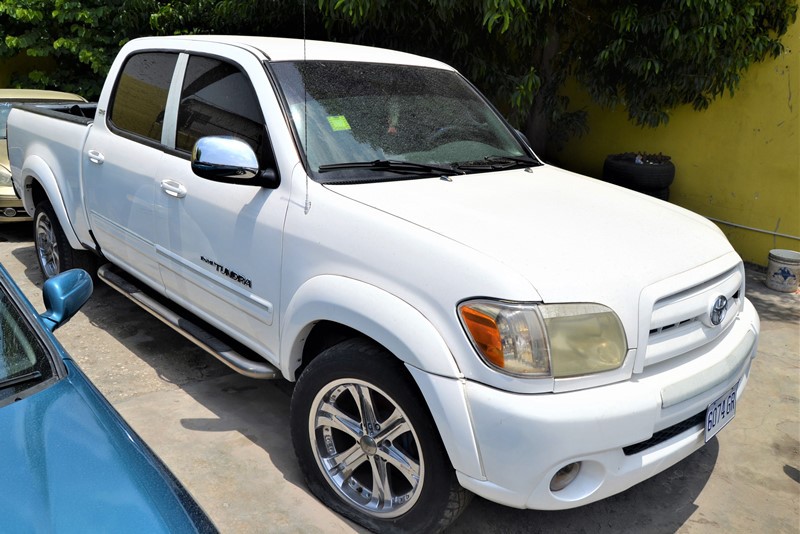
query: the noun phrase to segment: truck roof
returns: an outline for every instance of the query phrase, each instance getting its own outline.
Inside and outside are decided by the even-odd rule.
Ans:
[[[344,43],[297,39],[251,36],[217,35],[182,35],[184,36],[150,37],[135,40],[183,40],[211,42],[247,47],[259,51],[271,61],[297,61],[301,60],[350,61],[412,65],[453,70],[450,66],[436,60],[393,50]]]

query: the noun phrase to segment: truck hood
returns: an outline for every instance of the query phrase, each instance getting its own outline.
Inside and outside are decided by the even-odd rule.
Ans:
[[[637,302],[643,287],[698,266],[733,251],[723,234],[709,221],[686,210],[662,201],[550,166],[536,168],[459,176],[380,183],[328,186],[333,190],[351,199],[423,227],[489,256],[513,269],[528,280],[544,302],[589,301],[603,303],[617,308],[623,303]],[[503,295],[485,295],[507,298]]]

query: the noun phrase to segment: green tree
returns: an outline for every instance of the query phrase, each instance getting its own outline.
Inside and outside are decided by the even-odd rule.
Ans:
[[[52,70],[31,72],[15,77],[12,81],[16,86],[51,88],[77,93],[91,99],[98,95],[105,75],[118,49],[138,28],[146,25],[147,13],[138,13],[127,8],[124,0],[1,0],[0,5],[0,25],[3,29],[3,34],[0,38],[0,58],[24,54],[31,56],[52,58],[55,66]]]
[[[796,0],[421,0],[113,0],[0,0],[1,58],[21,53],[54,58],[55,71],[33,72],[16,80],[20,86],[61,88],[95,99],[116,51],[130,38],[148,34],[227,33],[330,39],[393,48],[440,59],[455,66],[471,80],[528,136],[539,153],[545,153],[546,143],[557,143],[585,129],[585,112],[571,109],[561,89],[570,76],[578,80],[601,106],[623,106],[634,123],[649,127],[667,123],[671,109],[687,103],[701,110],[722,93],[734,93],[743,73],[754,63],[782,53],[781,39],[798,14]]]
[[[99,95],[104,79],[119,48],[132,38],[148,35],[164,35],[198,33],[227,33],[303,37],[303,3],[293,1],[187,0],[168,1],[152,0],[0,0],[0,60],[20,54],[53,59],[54,68],[18,74],[12,78],[12,84],[19,87],[59,89],[80,94],[89,99],[96,99]],[[317,10],[312,10],[307,33],[318,38],[325,38],[325,31]]]
[[[457,67],[480,86],[527,133],[535,148],[543,154],[546,142],[558,142],[582,129],[584,116],[580,110],[568,112],[568,100],[559,93],[565,81],[572,75],[583,85],[595,101],[604,106],[624,106],[631,121],[640,125],[654,127],[668,122],[670,110],[687,103],[700,111],[724,92],[734,93],[743,74],[751,64],[782,53],[781,38],[797,16],[796,0],[565,0],[422,0],[402,2],[387,0],[318,0],[327,25],[335,35],[348,35],[360,42],[408,50],[443,59]]]

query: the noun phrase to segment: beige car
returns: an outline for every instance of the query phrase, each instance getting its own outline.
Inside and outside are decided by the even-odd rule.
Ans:
[[[20,89],[0,89],[0,223],[32,220],[22,208],[22,202],[13,190],[6,139],[6,120],[13,104],[33,104],[45,102],[86,102],[84,98],[75,94],[55,91]]]

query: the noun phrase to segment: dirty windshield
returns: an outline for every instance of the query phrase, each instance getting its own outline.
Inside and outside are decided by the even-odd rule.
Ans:
[[[323,182],[377,181],[484,171],[538,164],[516,139],[512,130],[465,80],[455,72],[431,68],[384,64],[310,61],[272,63],[271,67],[281,89],[299,142],[304,151],[312,177]]]

